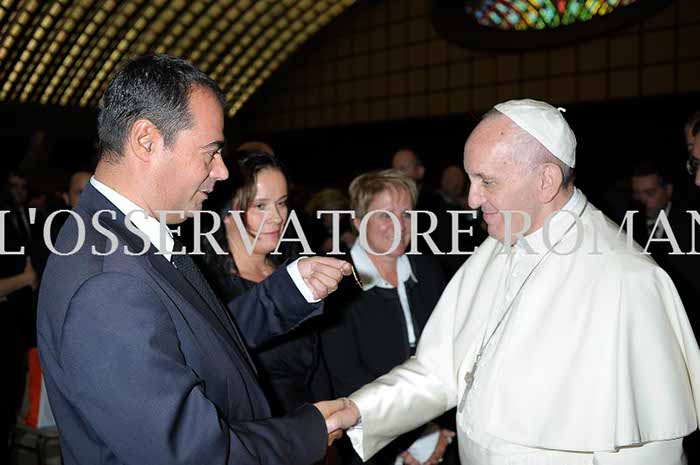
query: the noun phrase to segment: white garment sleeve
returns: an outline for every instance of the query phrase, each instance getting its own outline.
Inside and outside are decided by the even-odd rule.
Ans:
[[[356,451],[363,461],[367,460],[399,435],[425,424],[456,405],[457,391],[454,360],[454,318],[463,274],[462,269],[455,276],[447,287],[426,326],[421,336],[415,357],[396,367],[388,373],[350,395],[361,413],[361,426],[349,429],[347,433]]]
[[[320,301],[322,299],[315,299],[312,292],[304,281],[302,277],[298,268],[298,262],[303,259],[307,258],[309,257],[301,257],[296,260],[288,265],[286,269],[294,283],[308,303],[315,303]]]
[[[650,442],[640,446],[634,447],[624,447],[615,452],[595,452],[594,455],[593,465],[656,465],[660,464],[669,465],[686,465],[687,461],[684,455],[683,448],[683,438],[664,441],[658,441]]]

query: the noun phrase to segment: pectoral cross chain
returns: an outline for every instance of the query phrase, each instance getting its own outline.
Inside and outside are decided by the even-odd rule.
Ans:
[[[467,371],[464,378],[465,382],[465,387],[461,398],[458,407],[458,412],[461,413],[465,407],[468,394],[472,387],[475,379],[475,375],[478,368],[478,357],[470,371]]]

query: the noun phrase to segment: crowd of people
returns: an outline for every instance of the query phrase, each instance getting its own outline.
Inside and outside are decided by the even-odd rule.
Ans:
[[[675,193],[673,184],[654,160],[641,160],[629,174],[630,210],[642,210],[631,235],[649,254],[599,261],[578,254],[550,254],[541,233],[547,214],[552,215],[554,247],[568,245],[573,222],[556,213],[572,211],[586,227],[604,231],[599,245],[614,247],[617,226],[596,217],[584,194],[574,186],[576,139],[557,109],[529,100],[504,103],[488,113],[466,142],[464,166],[445,167],[437,187],[424,183],[426,169],[417,151],[402,146],[386,165],[356,177],[348,186],[329,186],[311,194],[307,205],[294,205],[284,164],[267,142],[249,142],[227,151],[223,147],[223,99],[215,83],[186,62],[164,55],[145,55],[124,64],[110,84],[100,105],[98,166],[71,174],[61,195],[38,193],[20,172],[9,172],[4,182],[4,251],[21,251],[1,254],[0,303],[10,327],[10,407],[8,411],[8,445],[26,397],[27,350],[39,346],[46,389],[61,437],[64,463],[319,463],[325,460],[341,464],[450,463],[683,463],[682,438],[696,430],[700,403],[700,354],[696,341],[700,287],[697,258],[686,252],[700,250],[690,211],[698,209]],[[688,173],[700,189],[700,111],[685,126]],[[206,219],[214,235],[193,235],[184,217],[165,216],[171,230],[162,232],[157,211],[197,211],[203,208],[216,213]],[[530,217],[505,225],[499,211],[524,211]],[[108,255],[94,252],[107,250],[106,230],[121,246]],[[63,256],[49,250],[70,251],[81,234],[85,244],[75,253]],[[120,247],[143,250],[143,235],[151,241],[142,254],[129,254]],[[687,442],[686,455],[697,458],[697,446]],[[328,211],[353,211],[355,216],[319,214]],[[193,257],[178,252],[195,248],[203,252]],[[647,387],[665,376],[664,389]],[[318,256],[304,254],[307,239]],[[132,115],[134,108],[163,110]],[[93,222],[94,213],[113,211]]]

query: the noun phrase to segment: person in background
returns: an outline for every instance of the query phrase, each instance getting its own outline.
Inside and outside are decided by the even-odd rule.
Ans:
[[[269,143],[262,141],[246,141],[237,147],[236,151],[251,151],[255,150],[263,152],[274,156],[275,152]]]
[[[61,198],[67,209],[74,210],[78,204],[80,195],[94,173],[87,171],[77,171],[71,175],[61,195]],[[55,244],[61,228],[70,215],[68,212],[62,212],[53,217],[51,224],[51,235],[52,243]]]
[[[64,192],[62,197],[66,205],[71,209],[75,209],[78,203],[78,201],[83,190],[94,173],[87,171],[77,171],[71,175],[68,183],[67,188]]]
[[[687,120],[684,126],[684,133],[687,150],[688,154],[692,154],[693,150],[696,145],[696,134],[694,129],[700,121],[700,111],[697,111],[690,116]]]
[[[641,245],[645,246],[652,233],[656,239],[667,237],[667,231],[660,227],[654,228],[662,210],[670,222],[675,234],[677,228],[680,232],[679,222],[684,220],[685,212],[678,201],[674,206],[673,198],[674,186],[659,166],[651,160],[643,160],[634,167],[631,178],[632,193],[634,201],[642,208],[641,227],[642,235],[636,238]]]
[[[693,179],[695,185],[700,189],[700,169],[699,171],[700,163],[700,117],[694,124],[689,133],[690,137],[688,138],[689,158],[686,164],[688,172]]]
[[[678,196],[674,196],[674,186],[657,163],[650,160],[643,160],[635,166],[631,178],[631,183],[634,201],[641,207],[641,215],[634,224],[635,239],[669,275],[673,281],[680,295],[696,333],[699,329],[696,322],[699,315],[693,310],[700,298],[700,284],[694,264],[696,258],[686,254],[693,249],[691,229],[692,225],[692,217],[686,212],[692,208]],[[659,217],[662,213],[668,220],[669,228],[664,227]],[[677,244],[682,254],[674,254],[673,241]],[[694,249],[698,250],[697,243]]]
[[[280,254],[274,254],[288,217],[288,183],[283,167],[274,155],[257,149],[237,150],[233,155],[234,162],[227,183],[232,195],[219,210],[222,225],[214,235],[225,254],[217,254],[208,241],[203,240],[204,260],[203,270],[220,299],[234,310],[237,321],[243,324],[260,316],[247,312],[236,312],[238,300],[258,283],[262,282],[288,261],[297,258],[297,248],[280,246]],[[310,320],[289,333],[277,338],[262,346],[257,346],[251,341],[247,341],[258,363],[259,373],[274,414],[288,414],[304,403],[327,397],[326,392],[318,392],[314,390],[327,384],[323,379],[324,373],[317,373],[319,355],[314,320]],[[237,224],[230,211],[242,211],[241,224]],[[250,250],[246,247],[246,238],[251,246]]]
[[[470,209],[467,203],[467,195],[469,183],[463,169],[455,164],[444,169],[441,176],[440,190],[438,192],[442,199],[445,211],[439,217],[439,221],[447,223],[449,227],[438,228],[438,239],[444,247],[445,255],[439,258],[447,276],[452,277],[469,256],[450,252],[456,244],[458,251],[473,253],[479,245],[488,237],[485,225],[476,210],[474,215],[462,213],[457,217],[456,226],[452,225],[455,220],[450,211],[465,211]],[[453,244],[452,230],[466,231],[471,228],[471,234],[460,233]]]
[[[6,253],[0,254],[0,307],[5,323],[6,336],[9,346],[9,352],[7,372],[8,376],[7,429],[9,441],[8,453],[11,453],[12,446],[11,441],[24,394],[27,368],[27,351],[36,345],[36,315],[35,294],[39,275],[37,265],[33,260],[33,242],[38,233],[35,226],[30,223],[29,211],[26,207],[28,195],[27,178],[17,171],[10,171],[4,176],[0,201],[0,210],[7,211],[2,218],[4,225],[4,247],[6,252],[17,252],[24,250],[23,254]]]
[[[311,233],[311,246],[314,251],[321,254],[326,254],[332,250],[333,224],[331,214],[327,213],[317,217],[318,211],[348,211],[350,207],[348,198],[341,190],[333,188],[325,188],[316,193],[306,205],[304,210],[306,215],[311,221],[312,226]],[[347,253],[358,238],[353,229],[349,214],[342,214],[339,218],[339,225],[337,234],[339,238],[340,252]]]
[[[447,205],[449,209],[468,209],[467,198],[467,187],[466,176],[462,167],[451,165],[444,169],[441,176],[439,193]]]
[[[405,255],[410,238],[411,219],[406,212],[414,208],[417,195],[415,182],[400,171],[385,170],[361,175],[353,180],[349,189],[351,209],[355,211],[354,227],[359,231],[363,218],[366,222],[366,245],[359,239],[351,248],[350,255],[359,279],[357,284],[346,279],[332,299],[328,300],[327,324],[322,333],[323,357],[330,375],[332,390],[336,397],[348,395],[363,385],[376,379],[408,359],[414,354],[424,327],[446,284],[441,268],[431,255]],[[448,443],[454,434],[454,426],[444,427],[431,423],[402,436],[370,461],[373,465],[393,465],[398,460],[408,464],[423,463],[435,463],[442,458]],[[362,462],[346,441],[338,446],[344,464],[358,464]],[[397,232],[389,215],[381,212],[370,214],[374,210],[385,210],[395,215],[400,228]],[[395,235],[398,239],[397,247],[391,250]]]

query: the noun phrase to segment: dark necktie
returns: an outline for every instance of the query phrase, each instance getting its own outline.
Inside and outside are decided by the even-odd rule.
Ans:
[[[178,270],[207,303],[215,317],[219,321],[234,340],[239,349],[243,354],[255,373],[255,366],[236,327],[227,314],[220,301],[208,283],[196,264],[188,254],[172,254],[172,262]]]

